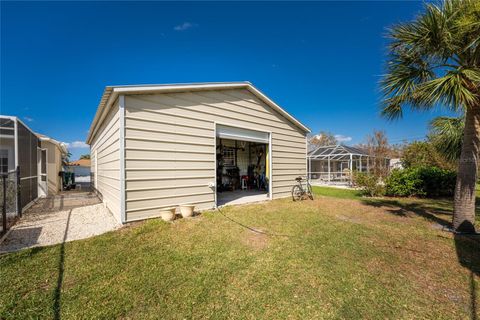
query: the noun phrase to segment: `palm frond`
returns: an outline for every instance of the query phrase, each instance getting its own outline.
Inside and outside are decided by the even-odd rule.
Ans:
[[[466,77],[461,69],[460,71],[448,71],[443,77],[439,77],[426,82],[418,86],[415,93],[417,98],[422,104],[429,105],[440,103],[450,107],[452,110],[457,111],[462,106],[469,106],[477,103],[478,97],[469,87],[469,83],[466,79]]]
[[[418,104],[415,93],[419,85],[434,78],[435,74],[432,69],[428,61],[425,60],[417,53],[402,49],[398,49],[396,52],[392,53],[392,57],[388,64],[388,72],[381,81],[381,85],[384,97],[382,104],[382,115],[390,119],[401,118],[403,114],[402,109],[402,105],[408,104],[412,106]]]
[[[480,69],[463,69],[462,72],[466,79],[470,80],[472,83],[478,87],[480,86]]]
[[[392,120],[402,118],[403,114],[402,102],[401,99],[397,96],[398,97],[394,97],[384,100],[383,105],[381,112],[381,115],[386,118],[390,120]]]
[[[447,159],[452,161],[457,160],[460,156],[463,139],[463,134],[465,123],[465,117],[437,117],[430,122],[430,133],[429,138],[437,150]]]
[[[380,83],[383,95],[381,110],[382,115],[390,119],[401,117],[403,113],[402,108],[407,107],[417,110],[424,110],[443,105],[455,111],[477,104],[480,99],[480,94],[478,90],[480,73],[480,26],[479,22],[480,14],[479,0],[445,0],[439,4],[426,4],[424,12],[413,21],[396,25],[388,31],[391,42],[389,46],[390,51],[386,68],[387,70]]]

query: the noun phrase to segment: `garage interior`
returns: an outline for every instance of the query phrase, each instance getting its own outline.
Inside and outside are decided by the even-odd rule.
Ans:
[[[221,138],[217,136],[216,145],[216,159],[217,205],[221,206],[261,201],[269,199],[269,175],[268,144],[263,142],[228,139]]]

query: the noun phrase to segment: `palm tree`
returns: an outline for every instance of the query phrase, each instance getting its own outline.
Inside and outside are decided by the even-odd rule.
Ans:
[[[430,124],[430,130],[429,139],[433,144],[436,150],[448,161],[456,161],[460,158],[461,152],[464,128],[465,128],[465,120],[463,116],[461,117],[438,117],[432,120]]]
[[[70,162],[70,157],[72,156],[71,152],[67,150],[67,154],[63,157],[62,158],[62,165],[64,166],[68,166]]]
[[[391,119],[401,117],[405,106],[414,110],[426,110],[443,107],[465,114],[465,124],[461,154],[458,163],[458,171],[454,201],[453,227],[458,232],[475,232],[474,222],[475,218],[475,187],[477,171],[477,164],[480,148],[480,0],[446,0],[439,4],[426,4],[423,12],[411,22],[399,24],[389,30],[390,43],[387,71],[382,80],[381,85],[384,96],[382,110],[383,115]]]

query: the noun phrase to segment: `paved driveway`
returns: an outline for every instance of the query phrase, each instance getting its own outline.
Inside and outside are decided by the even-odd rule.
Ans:
[[[117,229],[121,226],[104,206],[95,194],[88,192],[62,192],[61,194],[40,199],[30,208],[25,212],[23,216],[12,228],[4,240],[0,244],[0,253],[15,251],[26,248],[56,244],[68,241],[77,240],[87,238]]]

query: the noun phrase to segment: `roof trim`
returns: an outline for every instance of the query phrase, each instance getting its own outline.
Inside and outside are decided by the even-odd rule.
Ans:
[[[174,84],[154,85],[133,85],[111,86],[106,86],[88,133],[86,143],[90,144],[98,129],[100,124],[102,123],[113,103],[119,95],[134,94],[157,93],[195,91],[222,89],[246,89],[286,118],[306,133],[310,133],[310,129],[304,125],[299,121],[278,105],[250,83],[251,82],[223,82],[201,83]]]
[[[58,141],[45,135],[36,133],[35,135],[37,136],[40,141],[45,141],[50,142],[57,146],[60,150],[62,154],[62,155],[66,156],[68,153],[68,151],[65,143],[61,142]]]

